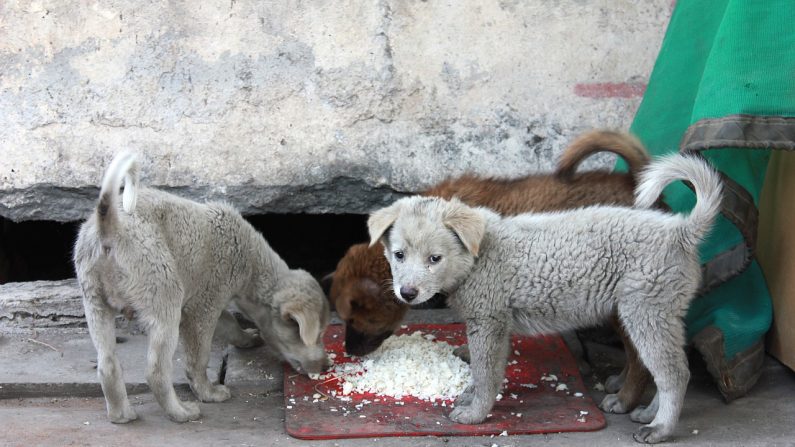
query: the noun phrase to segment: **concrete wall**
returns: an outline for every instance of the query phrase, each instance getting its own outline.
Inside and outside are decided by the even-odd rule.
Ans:
[[[250,0],[145,2],[68,0],[48,1],[3,1],[0,8],[0,215],[14,220],[41,219],[69,221],[83,218],[94,202],[103,169],[117,150],[130,149],[141,153],[144,182],[196,198],[225,198],[246,212],[365,212],[395,199],[395,194],[422,189],[446,177],[466,172],[511,177],[552,168],[556,154],[579,132],[592,127],[627,128],[638,105],[670,15],[672,0],[294,1],[256,1]]]

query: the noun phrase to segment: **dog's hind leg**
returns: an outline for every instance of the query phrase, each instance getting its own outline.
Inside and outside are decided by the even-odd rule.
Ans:
[[[206,310],[202,311],[185,309],[181,323],[181,334],[186,357],[186,372],[191,388],[196,396],[203,402],[221,402],[231,398],[231,391],[224,385],[212,385],[207,376],[207,369],[214,331],[219,318],[218,313]],[[234,318],[229,314],[229,318]]]
[[[631,411],[637,406],[650,379],[650,375],[641,361],[634,345],[619,320],[615,319],[614,327],[622,340],[625,348],[626,356],[626,363],[619,376],[610,376],[605,383],[605,390],[610,394],[606,395],[600,404],[600,408],[605,412],[622,414]]]
[[[146,377],[149,385],[157,401],[167,414],[169,418],[176,422],[185,422],[198,419],[201,414],[197,402],[180,401],[175,392],[172,381],[173,363],[173,358],[178,342],[180,313],[179,308],[173,308],[164,313],[168,315],[161,315],[159,319],[155,320],[149,329],[149,347]]]
[[[630,411],[637,407],[641,399],[646,388],[651,380],[651,375],[642,362],[637,351],[631,341],[627,338],[625,341],[627,356],[626,370],[627,370],[626,378],[621,388],[617,393],[618,399],[623,405],[624,412]]]
[[[485,419],[492,408],[503,380],[510,344],[509,335],[509,328],[504,324],[499,324],[499,321],[507,321],[510,317],[503,320],[491,319],[467,319],[467,334],[471,359],[472,383],[455,402],[455,408],[449,415],[450,419],[456,422],[464,424],[476,424],[481,422]]]
[[[634,410],[638,405],[651,378],[650,374],[643,365],[634,347],[627,347],[627,364],[624,368],[619,376],[611,376],[610,379],[619,380],[623,382],[618,388],[617,392],[606,395],[603,399],[599,406],[603,411],[610,413],[623,414]],[[635,421],[640,422],[649,423],[651,419],[646,421],[640,420]]]
[[[621,339],[625,348],[626,360],[624,367],[618,375],[609,376],[606,380],[604,385],[606,393],[618,393],[625,383],[630,365],[631,355],[637,360],[637,352],[626,334],[626,332],[616,313],[611,317],[611,325],[616,333]]]
[[[115,326],[115,318],[116,312],[106,304],[97,289],[81,278],[81,284],[84,294],[83,301],[89,332],[97,352],[97,372],[106,401],[107,413],[111,423],[126,423],[137,419],[137,415],[129,402],[123,377],[122,368],[115,354],[116,343]]]
[[[639,356],[653,376],[657,386],[657,410],[653,420],[647,425],[642,426],[633,436],[636,441],[646,443],[656,443],[664,440],[674,433],[681,410],[690,374],[684,348],[685,337],[683,321],[684,309],[675,308],[677,303],[686,301],[677,291],[665,290],[660,291],[658,285],[655,296],[639,296],[626,301],[629,305],[619,306],[619,313],[625,323],[625,329],[637,348]],[[655,290],[654,285],[647,290]],[[646,303],[640,306],[636,303]]]
[[[655,394],[651,402],[648,406],[639,406],[634,410],[630,414],[630,419],[634,422],[646,424],[650,423],[655,417],[657,413],[659,405],[659,393],[655,393]]]
[[[626,381],[626,378],[628,373],[629,365],[625,364],[623,368],[619,374],[610,376],[606,379],[604,384],[605,390],[608,393],[614,394],[620,391]],[[628,361],[629,354],[628,349],[626,353]]]

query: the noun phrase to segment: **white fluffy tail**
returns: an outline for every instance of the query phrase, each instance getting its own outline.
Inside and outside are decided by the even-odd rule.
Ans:
[[[664,188],[673,181],[682,180],[690,182],[695,190],[697,201],[686,221],[686,225],[682,233],[683,242],[696,246],[705,237],[720,209],[722,194],[722,188],[719,176],[706,160],[698,156],[673,154],[654,161],[642,172],[635,194],[635,208],[651,208],[660,196]]]
[[[115,157],[106,171],[102,182],[97,210],[98,226],[101,239],[106,240],[115,234],[118,221],[117,198],[122,179],[124,179],[124,190],[122,200],[122,205],[125,212],[130,213],[134,211],[137,201],[138,175],[137,156],[130,152],[124,151]]]

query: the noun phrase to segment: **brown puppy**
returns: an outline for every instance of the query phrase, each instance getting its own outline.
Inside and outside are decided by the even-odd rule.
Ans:
[[[649,162],[649,155],[638,140],[626,134],[606,131],[595,131],[583,135],[565,150],[554,174],[533,175],[513,180],[486,179],[470,176],[447,180],[421,194],[449,199],[455,196],[468,205],[488,207],[500,213],[509,215],[532,211],[548,211],[575,208],[598,204],[609,204],[631,206],[634,202],[635,175]],[[346,351],[354,355],[363,355],[373,351],[397,329],[409,306],[397,301],[392,292],[390,268],[383,254],[383,246],[377,244],[369,248],[365,243],[352,246],[340,261],[333,275],[329,296],[330,301],[346,324]],[[625,412],[636,406],[648,379],[648,373],[640,362],[632,345],[627,340],[617,320],[615,324],[627,349],[627,365],[620,375],[609,382],[608,392],[614,392],[621,388],[618,398],[621,404],[605,411]],[[613,173],[606,171],[594,171],[575,174],[576,167],[590,155],[600,152],[612,152],[622,157],[629,166],[629,173]]]
[[[349,354],[361,356],[372,352],[397,329],[409,307],[395,299],[389,283],[391,279],[390,267],[383,254],[383,246],[377,245],[369,248],[367,242],[351,246],[338,264],[332,278],[331,288],[328,295],[331,305],[346,324],[345,341],[346,350]]]

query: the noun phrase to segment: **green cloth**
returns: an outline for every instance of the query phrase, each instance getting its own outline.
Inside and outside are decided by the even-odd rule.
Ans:
[[[675,152],[687,128],[698,120],[740,114],[795,116],[795,1],[787,0],[679,0],[676,6],[641,105],[630,130],[641,139],[654,156]],[[692,337],[707,326],[716,325],[724,334],[724,354],[727,359],[757,343],[769,328],[772,316],[771,300],[760,268],[754,260],[745,272],[694,301],[687,316],[688,338]],[[713,165],[748,190],[757,205],[770,151],[722,147],[701,152]],[[706,261],[742,242],[742,236],[731,223],[721,216],[701,248],[702,260]],[[688,212],[696,201],[693,192],[680,181],[665,190],[665,200],[675,212]],[[626,169],[622,162],[619,169]]]

